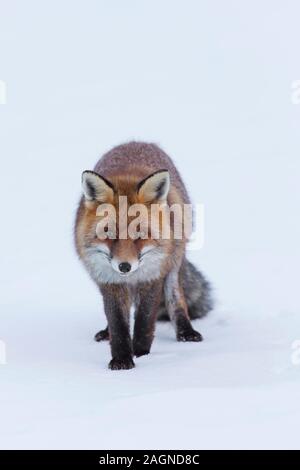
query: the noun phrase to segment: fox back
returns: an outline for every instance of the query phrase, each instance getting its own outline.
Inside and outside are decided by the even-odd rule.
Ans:
[[[138,179],[142,179],[155,172],[164,169],[168,170],[170,177],[170,184],[177,190],[182,202],[188,204],[190,201],[184,184],[179,173],[176,168],[171,159],[162,149],[155,144],[151,143],[135,142],[132,142],[115,147],[104,155],[100,159],[95,166],[94,171],[102,175],[108,179],[117,175],[135,175]],[[172,204],[172,197],[168,200]]]

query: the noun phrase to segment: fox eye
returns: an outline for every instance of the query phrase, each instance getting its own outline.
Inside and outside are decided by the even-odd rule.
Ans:
[[[108,238],[113,239],[115,238],[115,235],[113,231],[108,229],[110,228],[107,226],[106,225],[103,229],[103,231],[107,236]]]
[[[114,232],[110,230],[107,230],[106,233],[108,238],[110,239],[114,239],[116,238]]]
[[[135,241],[142,239],[146,239],[146,232],[142,230],[143,231],[140,231],[136,234]]]

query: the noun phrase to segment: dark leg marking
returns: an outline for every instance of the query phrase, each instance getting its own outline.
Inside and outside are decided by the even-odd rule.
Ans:
[[[149,354],[154,336],[155,322],[162,291],[162,282],[158,281],[146,286],[142,287],[139,292],[136,312],[135,315],[135,319],[133,343],[133,349],[134,355],[138,357]]]
[[[132,346],[129,329],[129,316],[130,304],[128,298],[128,292],[126,288],[120,287],[103,286],[101,290],[103,296],[105,312],[107,318],[109,330],[110,342],[112,358],[109,364],[109,369],[116,370],[130,369],[134,367],[134,363],[132,357]]]
[[[203,340],[202,336],[198,331],[194,330],[189,319],[188,319],[183,310],[180,309],[175,312],[175,316],[176,334],[177,341],[186,342],[199,342]]]
[[[167,277],[165,281],[165,301],[170,318],[175,327],[177,341],[190,341],[199,342],[203,339],[200,333],[193,329],[188,313],[188,310],[183,290],[179,279],[178,272],[174,270]]]
[[[105,329],[98,331],[94,337],[95,341],[98,342],[102,341],[109,340],[109,334],[108,325]]]

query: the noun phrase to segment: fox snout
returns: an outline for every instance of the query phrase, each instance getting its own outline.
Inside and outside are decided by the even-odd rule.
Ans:
[[[112,247],[102,241],[101,243],[97,243],[90,253],[92,258],[96,252],[99,256],[98,261],[106,270],[109,265],[115,274],[117,274],[119,278],[131,278],[131,275],[142,268],[144,275],[146,275],[145,269],[149,268],[149,259],[157,269],[164,254],[160,251],[158,246],[152,243],[148,243],[142,247],[138,247],[134,241],[116,240]]]
[[[119,267],[120,272],[122,272],[124,274],[128,273],[131,269],[131,264],[127,262],[123,262],[121,263],[120,263],[118,267]]]
[[[139,266],[139,262],[138,259],[134,260],[122,260],[118,258],[114,257],[113,256],[111,263],[112,266],[114,270],[120,274],[121,276],[125,276],[137,270]]]
[[[137,270],[139,266],[139,256],[137,248],[134,242],[130,240],[117,240],[115,243],[111,253],[111,260],[112,268],[122,276],[125,276]]]

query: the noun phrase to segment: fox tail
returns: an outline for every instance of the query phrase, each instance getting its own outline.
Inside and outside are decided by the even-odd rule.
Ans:
[[[204,317],[213,307],[212,289],[210,284],[201,272],[189,261],[185,258],[182,263],[179,273],[179,278],[181,286],[183,290],[188,309],[189,316],[191,320]],[[164,299],[161,302],[156,320],[169,320],[169,316],[167,312]]]

